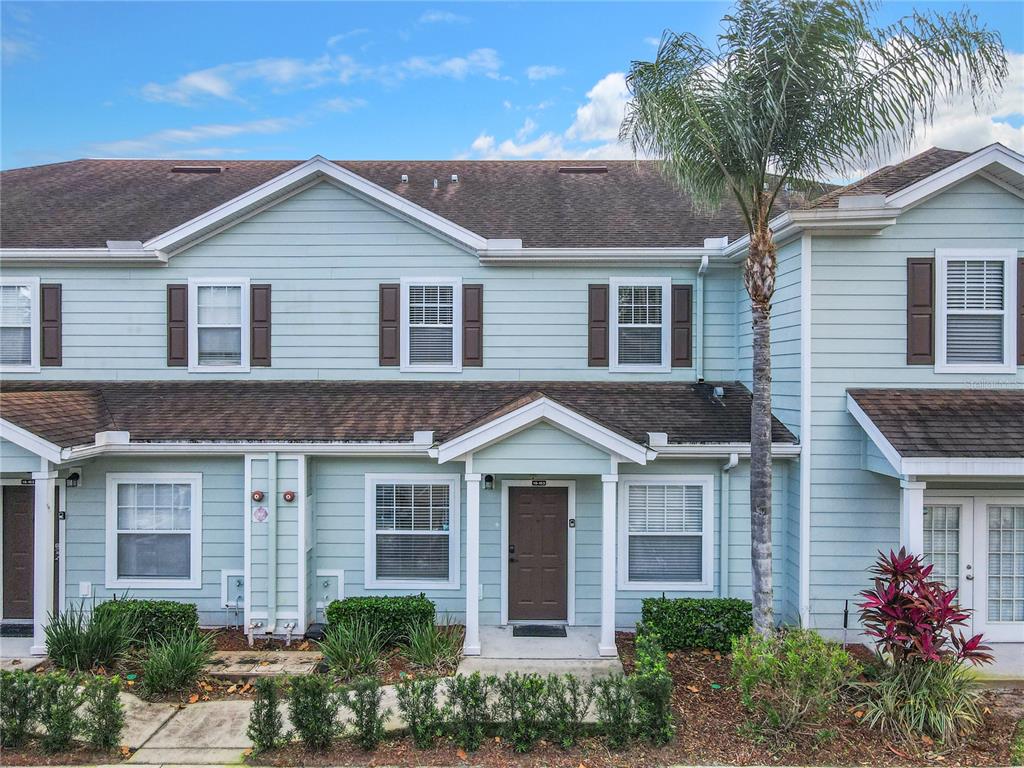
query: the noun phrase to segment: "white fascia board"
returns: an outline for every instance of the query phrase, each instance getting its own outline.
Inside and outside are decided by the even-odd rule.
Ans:
[[[925,178],[906,188],[888,196],[886,202],[887,207],[905,208],[914,205],[975,174],[994,164],[998,164],[1019,175],[1024,179],[1024,156],[1000,144],[993,144],[970,155],[956,163]]]
[[[697,266],[705,258],[723,259],[725,248],[683,247],[633,247],[569,248],[489,248],[479,252],[479,259],[482,264],[496,265],[593,264],[653,264],[668,263],[678,265],[692,264]]]
[[[741,457],[749,457],[751,452],[750,443],[694,443],[692,444],[670,444],[652,446],[658,458],[709,458],[730,457],[735,454]],[[785,458],[799,457],[801,451],[800,444],[782,443],[772,443],[771,448],[772,457]]]
[[[161,251],[143,248],[0,248],[0,263],[7,265],[66,264],[89,263],[143,264],[161,265],[167,262],[167,254]]]
[[[405,199],[330,161],[317,154],[311,159],[248,191],[146,242],[144,248],[171,251],[209,230],[245,214],[275,197],[316,178],[330,179],[406,217],[419,222],[471,250],[477,251],[487,248],[487,239],[460,226],[451,221]]]
[[[906,476],[924,477],[928,476],[951,477],[1024,477],[1024,457],[992,457],[976,458],[954,457],[907,457],[902,459],[902,474]]]
[[[438,463],[445,463],[486,447],[541,421],[547,421],[586,442],[621,458],[642,465],[647,463],[647,448],[614,432],[568,408],[543,397],[438,446],[436,451]]]
[[[899,474],[905,473],[901,466],[904,460],[901,455],[867,415],[859,405],[851,394],[847,393],[847,409],[854,418],[871,441],[875,445],[895,471]]]
[[[33,453],[41,458],[54,463],[60,463],[62,451],[60,447],[5,419],[0,419],[0,438],[5,440]]]
[[[156,442],[78,446],[64,449],[61,454],[64,461],[84,459],[102,455],[131,456],[218,455],[235,455],[251,453],[275,452],[285,454],[302,454],[324,456],[428,456],[430,445],[422,443],[374,442],[226,442]]]

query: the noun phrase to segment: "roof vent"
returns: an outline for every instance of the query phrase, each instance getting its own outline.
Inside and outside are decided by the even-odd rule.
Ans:
[[[562,166],[558,168],[558,173],[569,174],[602,174],[608,171],[607,166]]]
[[[171,167],[171,173],[190,174],[217,174],[221,173],[225,170],[223,166],[194,166],[180,165]]]
[[[456,184],[459,182],[459,178],[458,174],[451,174],[451,175],[450,179],[451,183]]]
[[[401,183],[406,184],[409,182],[409,178],[408,174],[401,174],[400,181],[401,179]]]
[[[439,188],[439,182],[437,178],[433,178],[433,189],[435,189],[435,190]]]

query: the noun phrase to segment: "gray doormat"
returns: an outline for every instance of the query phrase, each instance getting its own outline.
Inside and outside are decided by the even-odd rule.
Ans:
[[[559,625],[515,625],[513,629],[513,637],[567,637],[565,626]]]

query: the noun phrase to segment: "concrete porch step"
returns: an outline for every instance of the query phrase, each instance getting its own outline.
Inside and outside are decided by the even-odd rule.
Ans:
[[[583,680],[592,680],[596,678],[623,673],[623,668],[618,658],[610,659],[497,659],[480,656],[478,657],[464,657],[458,669],[458,673],[466,675],[479,672],[483,675],[503,675],[509,672],[518,672],[522,674],[533,673],[545,676],[552,674],[560,675],[572,674]]]

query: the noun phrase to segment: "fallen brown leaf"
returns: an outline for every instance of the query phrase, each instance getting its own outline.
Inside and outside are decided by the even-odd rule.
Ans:
[[[188,701],[190,704],[194,704],[198,702],[199,700],[199,695],[197,694],[192,694],[191,696],[190,694]]]
[[[690,692],[694,693],[698,693],[699,691],[699,687],[690,685],[686,687]]]
[[[457,755],[459,759],[465,761],[467,758],[467,754],[465,750],[461,748],[460,747],[457,751]]]
[[[226,694],[234,694],[237,689],[237,685],[233,684],[226,690]]]

